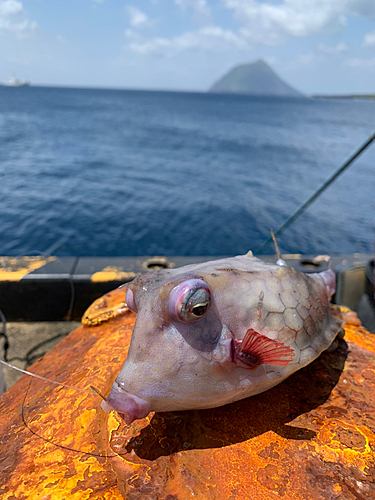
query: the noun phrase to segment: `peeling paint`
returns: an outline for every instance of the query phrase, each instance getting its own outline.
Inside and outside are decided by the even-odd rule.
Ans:
[[[57,259],[54,257],[48,257],[32,256],[30,257],[15,258],[9,257],[0,257],[0,281],[19,281],[27,275],[32,272],[44,266],[48,263]]]
[[[126,302],[126,289],[115,289],[93,302],[83,315],[82,320],[82,324],[88,326],[96,326],[129,312]]]
[[[129,281],[140,275],[140,273],[129,272],[125,272],[122,268],[111,266],[107,266],[101,271],[95,272],[91,277],[91,282],[104,282],[121,281],[126,282],[124,281]]]

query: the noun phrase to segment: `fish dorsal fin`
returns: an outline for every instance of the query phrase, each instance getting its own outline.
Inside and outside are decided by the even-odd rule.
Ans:
[[[275,340],[269,338],[259,333],[252,329],[249,329],[246,334],[242,342],[236,346],[236,355],[241,362],[247,365],[249,369],[254,369],[263,364],[267,364],[279,366],[286,366],[291,362],[294,356],[294,351],[289,347]]]

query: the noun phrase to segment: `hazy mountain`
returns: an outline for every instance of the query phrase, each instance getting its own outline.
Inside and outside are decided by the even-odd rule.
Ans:
[[[290,86],[277,76],[275,72],[261,59],[253,63],[241,65],[235,67],[226,74],[211,87],[210,92],[235,93],[259,95],[268,95],[298,97],[306,97]]]

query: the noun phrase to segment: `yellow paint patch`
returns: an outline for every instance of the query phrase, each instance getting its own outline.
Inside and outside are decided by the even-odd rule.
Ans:
[[[118,288],[110,292],[93,302],[83,315],[82,319],[82,323],[87,326],[97,326],[118,316],[123,315],[129,311],[129,310],[126,304],[126,290]]]
[[[128,272],[123,271],[123,268],[120,268],[108,266],[101,271],[94,273],[91,278],[91,282],[99,282],[122,281],[126,281],[135,278],[140,273]]]
[[[20,257],[16,258],[6,257],[0,257],[0,281],[18,281],[20,280],[30,273],[44,266],[48,263],[56,260],[56,257],[48,257],[33,256],[29,257]]]

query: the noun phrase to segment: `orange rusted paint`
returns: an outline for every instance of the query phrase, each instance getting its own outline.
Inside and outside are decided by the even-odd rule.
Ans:
[[[126,303],[126,289],[116,289],[95,300],[85,312],[82,318],[83,325],[90,326],[96,326],[104,322],[126,313],[128,310]]]
[[[137,499],[184,500],[188,498],[207,499],[296,499],[300,500],[343,499],[375,499],[375,337],[362,328],[345,325],[346,336],[335,352],[323,354],[314,362],[266,393],[217,409],[153,414],[126,427],[113,412],[106,415],[100,410],[100,396],[54,386],[25,376],[9,391],[0,398],[0,498],[21,500],[31,498],[60,499]],[[135,317],[129,312],[110,319],[94,328],[83,326],[73,332],[41,360],[34,364],[30,371],[86,390],[93,384],[102,394],[107,394],[126,356]],[[32,434],[22,421],[22,406],[29,427],[41,437]]]

